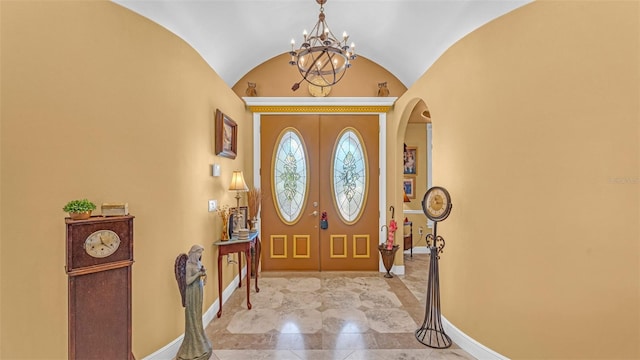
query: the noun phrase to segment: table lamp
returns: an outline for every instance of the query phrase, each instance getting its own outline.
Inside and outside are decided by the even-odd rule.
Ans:
[[[242,171],[233,171],[231,182],[229,189],[229,191],[236,191],[236,195],[235,197],[237,201],[236,214],[239,214],[239,210],[240,192],[246,192],[249,190],[247,185],[245,182]]]

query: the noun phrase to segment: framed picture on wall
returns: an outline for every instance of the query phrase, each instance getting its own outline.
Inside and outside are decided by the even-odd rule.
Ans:
[[[215,151],[216,155],[233,159],[235,159],[237,155],[237,123],[223,113],[218,109],[216,109],[215,118]]]
[[[417,175],[417,147],[405,146],[404,155],[404,175]]]
[[[408,198],[413,199],[417,198],[416,197],[415,190],[415,178],[412,177],[408,178],[404,178],[403,183],[403,188]]]

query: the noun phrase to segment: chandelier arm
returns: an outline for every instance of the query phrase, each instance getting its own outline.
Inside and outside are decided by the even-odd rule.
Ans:
[[[330,64],[331,68],[331,73],[333,78],[332,83],[335,83],[336,81],[336,72],[335,63],[333,62],[333,58],[337,55],[334,53],[332,53],[328,52],[327,54],[328,60],[324,65],[323,67],[327,65],[327,63]]]

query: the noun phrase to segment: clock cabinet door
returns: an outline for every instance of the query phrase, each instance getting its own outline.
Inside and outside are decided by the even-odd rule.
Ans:
[[[69,359],[129,359],[131,352],[131,299],[131,266],[119,268],[82,275],[69,277],[69,303],[70,307],[69,326]]]

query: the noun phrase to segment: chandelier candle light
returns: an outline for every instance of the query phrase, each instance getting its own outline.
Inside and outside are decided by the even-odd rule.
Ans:
[[[355,50],[355,46],[353,41],[349,47],[347,44],[349,37],[345,30],[342,36],[342,40],[338,40],[336,36],[330,30],[325,20],[324,8],[323,6],[328,0],[315,0],[320,6],[320,12],[318,21],[309,34],[305,29],[303,35],[303,43],[299,49],[295,50],[295,40],[291,39],[291,49],[290,53],[291,57],[289,64],[297,67],[303,78],[300,82],[296,83],[291,87],[294,92],[299,88],[302,81],[306,81],[317,86],[330,86],[335,84],[342,79],[347,70],[351,65],[350,61],[356,59]]]

